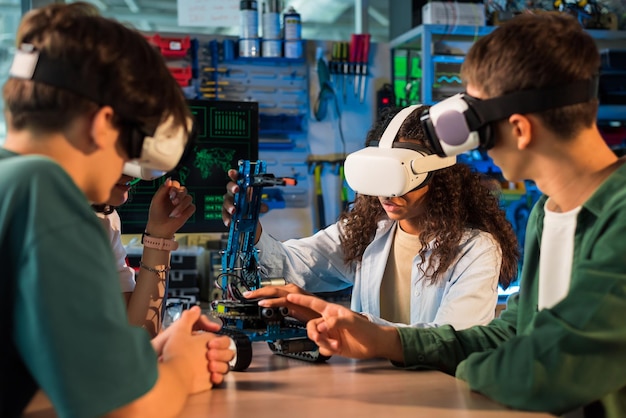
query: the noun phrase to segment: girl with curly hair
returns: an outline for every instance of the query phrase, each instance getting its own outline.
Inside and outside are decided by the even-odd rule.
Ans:
[[[339,221],[310,237],[279,242],[257,227],[257,244],[262,272],[269,277],[285,277],[286,286],[268,286],[243,294],[249,298],[261,298],[259,304],[266,307],[287,306],[291,315],[304,322],[319,315],[287,302],[286,293],[329,292],[352,287],[351,309],[365,315],[373,322],[400,326],[431,327],[448,324],[460,329],[487,323],[494,318],[498,294],[498,284],[505,288],[516,278],[519,254],[518,243],[512,227],[499,206],[498,198],[484,182],[484,176],[471,170],[467,165],[459,163],[430,173],[421,185],[401,196],[369,196],[358,194],[352,207],[340,215]],[[394,142],[411,142],[433,154],[433,150],[427,141],[419,119],[425,107],[417,107],[402,123]],[[392,119],[400,109],[392,109],[367,134],[366,147],[379,140]],[[238,188],[232,181],[224,201],[224,220],[228,224],[233,210],[232,195]]]

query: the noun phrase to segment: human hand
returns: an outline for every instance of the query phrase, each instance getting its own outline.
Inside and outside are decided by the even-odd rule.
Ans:
[[[300,321],[305,322],[320,316],[317,312],[299,305],[288,302],[286,295],[293,294],[312,295],[299,287],[291,283],[283,286],[265,286],[253,291],[244,292],[243,295],[248,299],[262,299],[258,302],[259,306],[274,308],[283,306],[288,308],[290,316]]]
[[[321,354],[326,356],[337,355],[360,359],[382,357],[399,362],[403,362],[403,353],[399,335],[395,327],[383,326],[372,323],[362,315],[340,305],[329,303],[316,297],[298,294],[289,294],[285,297],[290,303],[306,308],[318,313],[322,316],[311,320],[307,324],[307,336],[319,346]]]
[[[233,359],[236,353],[231,348],[231,338],[225,335],[218,336],[214,334],[209,334],[213,337],[209,342],[208,346],[209,350],[207,354],[207,358],[209,362],[208,368],[211,374],[210,378],[213,385],[217,385],[222,383],[225,375],[230,371],[230,363]]]
[[[235,353],[230,348],[230,338],[224,335],[216,336],[210,341],[208,346],[209,350],[208,354],[209,366],[211,373],[211,381],[214,385],[222,383],[225,375],[230,370],[229,363],[234,357]],[[207,332],[216,333],[221,329],[222,325],[212,321],[205,315],[201,315],[193,327],[194,332]]]
[[[210,321],[206,316],[202,315],[199,307],[193,307],[182,312],[181,317],[151,341],[153,346],[159,356],[159,360],[163,362],[172,362],[176,370],[188,386],[188,393],[195,393],[210,389],[212,385],[221,383],[225,374],[229,371],[229,361],[233,358],[235,353],[229,349],[230,339],[226,336],[219,336],[207,330],[218,331],[220,326]]]
[[[185,223],[193,214],[196,209],[191,197],[188,193],[186,188],[177,181],[168,178],[159,188],[152,198],[146,230],[151,236],[170,239]]]
[[[232,219],[232,216],[235,212],[234,195],[239,191],[239,187],[237,183],[238,175],[238,170],[234,169],[228,170],[228,175],[231,181],[227,183],[226,188],[227,192],[223,196],[222,219],[225,226],[229,227]],[[261,203],[260,209],[260,213],[265,213],[269,211],[269,207],[265,203]],[[258,241],[261,230],[261,225],[260,222],[257,226],[257,233],[255,243]]]

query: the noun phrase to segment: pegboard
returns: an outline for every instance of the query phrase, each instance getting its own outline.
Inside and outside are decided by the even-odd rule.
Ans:
[[[260,136],[288,137],[292,134],[303,134],[306,130],[306,117],[308,113],[308,89],[309,83],[308,68],[304,59],[249,57],[237,57],[234,51],[236,42],[230,39],[219,41],[214,39],[204,43],[201,40],[198,50],[198,97],[219,100],[254,101],[259,102],[260,126]],[[290,147],[294,144],[277,141],[276,147]]]

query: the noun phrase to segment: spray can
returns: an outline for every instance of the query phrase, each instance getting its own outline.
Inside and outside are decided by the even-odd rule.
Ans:
[[[267,0],[263,3],[262,14],[262,30],[263,34],[262,45],[262,57],[282,57],[283,53],[283,43],[280,23],[279,0]]]
[[[301,18],[299,13],[291,6],[285,13],[283,17],[284,38],[286,41],[297,40],[301,40]]]
[[[301,37],[301,17],[291,5],[283,16],[284,44],[284,56],[287,58],[291,58],[298,59],[303,57],[303,47]]]
[[[258,21],[258,8],[256,0],[242,0],[240,3],[240,33],[239,38],[246,39],[258,38],[259,34]]]
[[[280,13],[278,9],[278,0],[269,0],[264,3],[263,4],[262,23],[263,39],[271,39],[273,40],[282,38],[281,34],[280,19]]]

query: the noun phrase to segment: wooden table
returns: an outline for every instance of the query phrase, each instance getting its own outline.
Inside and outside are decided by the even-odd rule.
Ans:
[[[266,343],[253,343],[253,361],[249,368],[242,372],[232,372],[227,375],[223,385],[212,390],[190,397],[180,418],[315,418],[326,417],[347,418],[392,417],[396,418],[441,417],[495,417],[553,417],[548,414],[513,411],[469,390],[465,383],[445,374],[435,371],[407,371],[395,368],[386,360],[358,361],[334,356],[325,363],[313,364],[272,354]],[[55,416],[48,405],[39,398],[31,404],[25,417],[32,418],[46,418]]]

